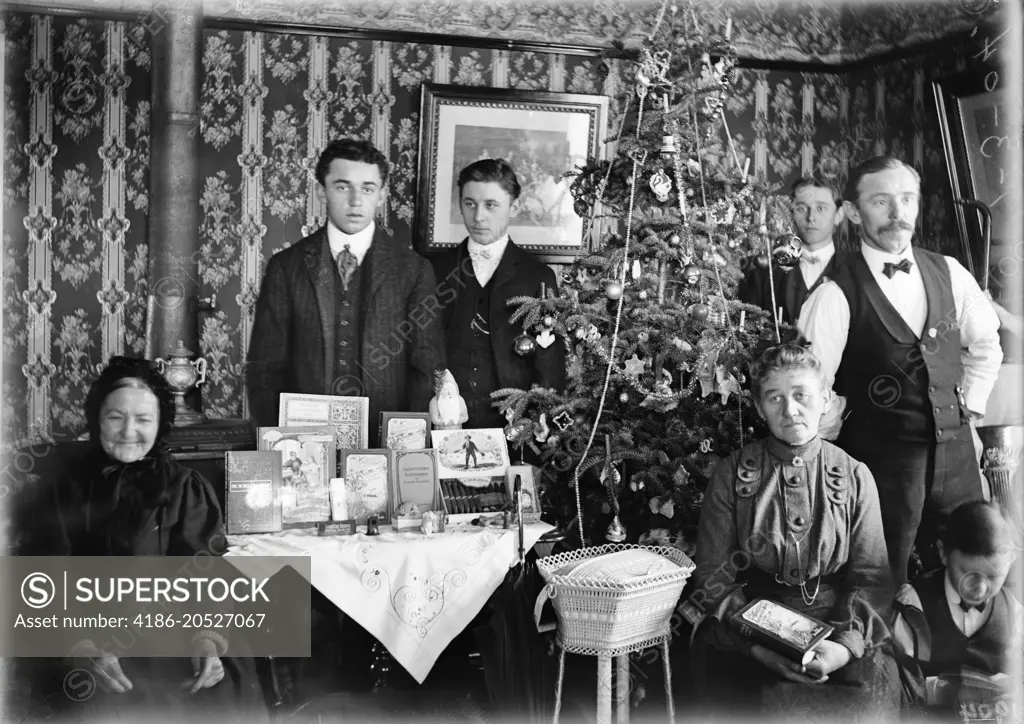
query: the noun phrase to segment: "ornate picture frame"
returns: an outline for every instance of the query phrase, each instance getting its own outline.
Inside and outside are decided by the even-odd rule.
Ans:
[[[456,184],[460,169],[481,158],[504,158],[514,167],[522,189],[519,212],[511,219],[510,238],[543,261],[556,263],[571,261],[585,245],[586,223],[573,211],[573,199],[569,190],[571,179],[561,176],[586,163],[589,158],[604,158],[609,101],[606,96],[470,87],[427,83],[422,86],[419,166],[418,249],[427,255],[456,247],[468,235],[460,213]]]
[[[956,200],[984,202],[991,211],[991,238],[994,245],[1004,239],[1004,231],[1011,229],[1008,199],[1009,185],[1017,181],[1009,169],[1007,147],[1013,138],[1009,114],[1006,110],[1007,95],[1005,90],[990,91],[986,89],[984,75],[972,73],[932,82],[952,194],[955,217],[961,243],[961,253],[964,264],[978,279],[982,279],[988,271],[981,268],[985,256],[982,215],[977,208],[962,204]]]

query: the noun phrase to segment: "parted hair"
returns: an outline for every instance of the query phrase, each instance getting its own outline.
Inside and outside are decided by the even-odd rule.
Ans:
[[[794,198],[798,190],[805,187],[812,187],[823,188],[828,190],[833,200],[837,207],[842,205],[842,196],[838,186],[834,183],[818,175],[801,176],[791,187],[791,198]]]
[[[764,382],[772,373],[800,370],[806,370],[814,373],[821,377],[824,383],[820,362],[816,356],[805,347],[795,343],[787,343],[771,347],[764,352],[761,357],[752,364],[750,371],[751,389],[755,399],[759,400],[762,392]]]
[[[483,183],[492,182],[498,183],[509,195],[513,202],[520,197],[521,188],[514,170],[508,162],[503,159],[482,159],[467,166],[460,171],[457,184],[460,195],[465,184],[472,182],[479,182]]]
[[[890,169],[903,167],[907,169],[915,179],[919,187],[921,179],[917,171],[910,165],[892,156],[876,156],[865,161],[852,170],[846,185],[844,199],[854,203],[858,200],[858,188],[860,181],[864,176]]]
[[[173,394],[164,376],[160,372],[156,363],[145,359],[120,356],[113,356],[94,383],[90,386],[85,403],[85,411],[90,441],[100,441],[100,415],[104,401],[116,390],[127,387],[147,389],[158,398],[160,419],[156,443],[162,441],[173,425],[175,417],[175,408]]]
[[[942,532],[941,538],[946,554],[958,550],[967,555],[988,556],[1001,552],[1013,543],[1013,531],[998,506],[986,501],[972,501],[958,506],[950,515]]]
[[[330,141],[321,153],[316,166],[315,175],[319,184],[323,186],[331,163],[335,160],[346,160],[376,165],[380,172],[382,184],[386,184],[388,178],[390,165],[383,153],[378,150],[374,145],[366,141],[347,138],[345,139],[337,139]]]

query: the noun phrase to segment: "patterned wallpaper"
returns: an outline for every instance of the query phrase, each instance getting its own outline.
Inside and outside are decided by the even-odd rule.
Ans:
[[[114,353],[141,354],[144,347],[147,249],[149,59],[146,33],[139,24],[10,13],[2,39],[5,58],[4,337],[3,440],[39,431],[68,436],[83,431],[82,402],[97,365]],[[327,139],[342,135],[364,136],[388,152],[394,168],[385,222],[399,242],[408,243],[415,225],[420,83],[432,82],[615,95],[626,79],[617,63],[602,83],[595,59],[580,56],[298,35],[207,29],[204,36],[201,123],[201,296],[216,294],[217,310],[200,318],[201,346],[209,366],[203,409],[214,418],[243,415],[241,367],[251,329],[251,314],[266,258],[320,225],[324,214],[312,191],[312,166]],[[771,184],[785,185],[813,168],[844,183],[851,159],[886,149],[912,160],[926,178],[924,226],[925,246],[955,254],[955,231],[947,230],[945,174],[927,78],[958,63],[954,54],[922,57],[852,74],[741,70],[726,109],[737,154]],[[706,149],[721,162],[732,162],[724,133]]]
[[[686,16],[700,27],[722,29],[728,16],[733,22],[735,44],[741,56],[747,58],[839,64],[949,36],[969,29],[980,17],[997,12],[999,0],[684,0],[406,0],[319,0],[310,3],[291,0],[202,0],[205,21],[222,20],[395,32],[428,33],[446,36],[605,48],[615,40],[636,47],[647,33],[663,7]],[[186,5],[192,0],[157,1],[151,0],[102,0],[103,11],[127,16],[144,15],[159,7],[161,12]],[[18,5],[40,12],[60,11],[83,15],[97,11],[97,0],[18,0]]]

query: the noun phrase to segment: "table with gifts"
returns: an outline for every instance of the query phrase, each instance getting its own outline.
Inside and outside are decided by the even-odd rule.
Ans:
[[[309,583],[348,616],[373,635],[418,682],[422,683],[444,649],[472,621],[518,560],[518,530],[457,524],[429,537],[420,532],[399,532],[382,525],[380,535],[318,536],[313,529],[288,530],[270,534],[231,536],[225,558],[247,576],[274,576],[286,563],[284,557],[279,565],[274,559],[288,556],[309,556],[310,564]],[[528,552],[552,526],[543,522],[525,525],[524,547]]]

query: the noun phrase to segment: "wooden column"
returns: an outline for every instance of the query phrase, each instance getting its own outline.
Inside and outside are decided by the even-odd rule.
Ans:
[[[202,1],[178,4],[150,18],[153,87],[150,127],[150,197],[148,225],[150,294],[147,325],[147,358],[164,357],[181,342],[195,355],[199,355],[198,316],[199,273],[198,266],[200,243],[199,111],[202,65]]]

